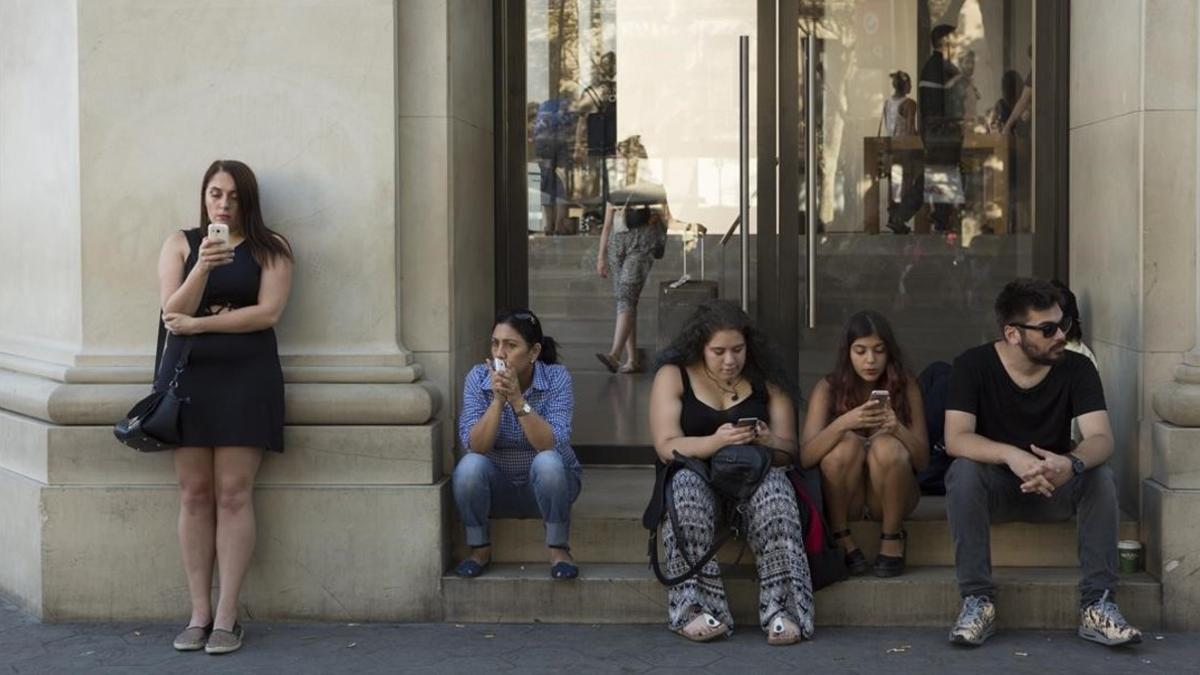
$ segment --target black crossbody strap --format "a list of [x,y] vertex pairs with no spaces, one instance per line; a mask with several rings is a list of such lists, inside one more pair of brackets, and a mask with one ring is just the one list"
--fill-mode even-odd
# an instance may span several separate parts
[[156,380],[160,371],[161,361],[165,346],[166,335],[166,331],[161,310],[158,322],[158,335],[156,347],[156,352],[154,362],[154,374],[153,379]]
[[[191,254],[195,253],[198,257],[198,246],[204,233],[200,229],[182,231],[189,246],[189,255],[185,261],[183,276],[185,280],[194,264]],[[163,314],[161,310],[158,322],[158,339],[154,364],[154,380],[157,381],[168,334],[165,327]],[[187,336],[176,336],[176,339],[184,339],[184,346],[175,366],[175,371],[170,382],[170,387],[174,388],[177,384],[178,376],[188,362],[194,341]]]
[[[715,575],[705,574],[702,570],[717,554],[721,548],[734,534],[733,528],[726,528],[715,540],[709,550],[694,563],[688,560],[685,530],[679,526],[677,511],[670,490],[671,477],[680,468],[690,468],[707,481],[708,477],[707,466],[699,460],[685,456],[675,451],[675,460],[659,469],[650,505],[643,517],[643,524],[650,532],[648,547],[650,566],[659,582],[666,586],[674,586],[698,575],[713,579]],[[663,570],[658,555],[658,533],[664,510],[671,523],[676,545],[685,563],[689,564],[689,569],[677,577],[667,577]]]

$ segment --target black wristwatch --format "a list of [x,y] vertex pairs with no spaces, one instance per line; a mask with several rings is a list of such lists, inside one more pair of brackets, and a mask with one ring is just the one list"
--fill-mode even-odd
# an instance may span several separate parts
[[1078,457],[1069,453],[1067,455],[1071,462],[1073,474],[1077,476],[1085,472],[1087,467],[1083,461]]

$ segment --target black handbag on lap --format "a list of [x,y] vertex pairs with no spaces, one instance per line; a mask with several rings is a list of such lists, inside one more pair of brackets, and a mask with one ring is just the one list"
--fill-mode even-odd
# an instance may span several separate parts
[[[756,445],[723,447],[707,461],[685,456],[676,451],[672,463],[665,465],[659,464],[654,491],[643,517],[643,525],[649,532],[648,552],[651,567],[660,583],[666,586],[674,586],[698,575],[707,576],[701,569],[714,557],[729,538],[737,536],[743,524],[739,522],[749,500],[770,471],[773,453],[770,448]],[[729,507],[727,520],[731,524],[713,542],[709,550],[694,562],[687,560],[684,529],[678,526],[678,519],[670,493],[671,476],[681,468],[691,469],[710,485],[719,500]],[[658,531],[665,511],[670,519],[679,549],[690,568],[682,575],[672,578],[666,576],[661,567],[658,555]]]
[[[170,381],[164,389],[155,391],[136,403],[123,419],[114,425],[114,437],[123,444],[142,452],[151,452],[175,449],[180,443],[180,414],[182,406],[189,401],[177,395],[178,380],[186,365],[192,346],[192,340],[184,337],[185,342]],[[167,336],[160,317],[159,328],[159,339],[155,361],[155,376],[156,380]]]

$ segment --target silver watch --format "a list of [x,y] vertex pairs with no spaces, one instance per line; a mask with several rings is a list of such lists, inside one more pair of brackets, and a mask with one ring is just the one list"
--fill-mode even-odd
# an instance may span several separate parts
[[527,415],[531,413],[532,409],[528,402],[524,401],[522,406],[518,408],[514,406],[514,412],[517,417],[522,417]]

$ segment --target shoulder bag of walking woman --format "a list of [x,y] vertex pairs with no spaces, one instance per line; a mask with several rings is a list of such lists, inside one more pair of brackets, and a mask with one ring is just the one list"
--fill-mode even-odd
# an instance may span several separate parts
[[[649,532],[648,552],[651,567],[659,581],[666,586],[674,586],[698,575],[708,577],[702,570],[729,538],[739,536],[742,529],[742,519],[751,497],[765,478],[771,467],[772,453],[770,448],[757,445],[723,447],[707,461],[685,456],[676,451],[670,464],[658,464],[656,482],[651,500],[643,516],[643,525]],[[678,517],[671,494],[671,479],[675,472],[684,468],[692,470],[711,486],[720,504],[727,508],[725,521],[729,525],[713,542],[709,550],[694,562],[688,560],[684,529],[678,526]],[[665,512],[671,523],[676,545],[689,569],[681,575],[672,578],[665,575],[658,560],[658,532]]]
[[[114,435],[118,441],[138,451],[147,452],[170,450],[180,446],[180,413],[182,406],[188,402],[188,398],[180,398],[177,393],[178,380],[185,368],[192,346],[192,340],[186,337],[172,336],[176,340],[184,339],[184,345],[169,382],[163,389],[154,391],[136,403],[123,419],[114,425]],[[160,316],[159,327],[159,338],[155,360],[155,374],[156,380],[167,335]]]

